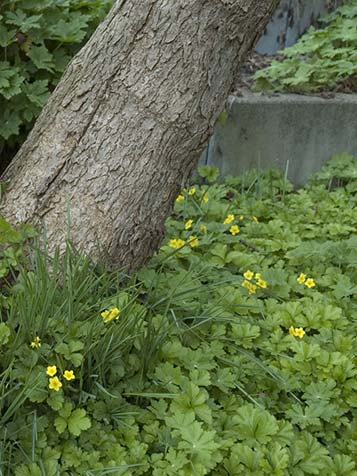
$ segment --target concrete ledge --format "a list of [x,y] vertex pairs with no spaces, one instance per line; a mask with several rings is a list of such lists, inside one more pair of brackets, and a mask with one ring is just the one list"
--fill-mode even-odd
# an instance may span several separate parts
[[250,168],[265,168],[277,167],[284,171],[288,169],[288,177],[296,186],[305,183],[311,174],[317,172],[332,155],[346,152],[357,156],[357,95],[339,94],[327,99],[317,96],[306,96],[290,94],[269,95],[263,94],[245,93],[242,97],[230,96],[228,115],[225,124],[218,124],[201,163],[219,167],[223,175],[236,175]]

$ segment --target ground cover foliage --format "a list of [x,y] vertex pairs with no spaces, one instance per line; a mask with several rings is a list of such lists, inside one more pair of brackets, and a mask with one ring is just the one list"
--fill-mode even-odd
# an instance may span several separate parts
[[269,66],[255,73],[253,78],[257,89],[293,92],[315,92],[332,90],[336,91],[353,92],[357,91],[357,0],[348,0],[344,6],[340,7],[334,12],[321,19],[321,28],[311,27],[294,46],[281,50],[282,61],[273,60]]
[[9,154],[21,144],[63,73],[68,63],[84,44],[107,13],[113,1],[108,0],[3,0],[0,3],[0,106],[1,110],[0,133],[0,151]]
[[216,184],[217,170],[207,167],[201,168],[197,183],[179,194],[173,215],[167,220],[167,236],[159,253],[132,278],[121,272],[110,272],[67,247],[66,257],[50,260],[40,248],[27,258],[23,243],[31,234],[29,228],[16,233],[1,222],[2,243],[11,243],[1,254],[3,281],[0,333],[0,473],[5,476],[150,475],[158,476],[195,475],[308,476],[312,475],[357,476],[356,320],[357,268],[356,206],[357,162],[347,155],[335,158],[303,189],[297,191],[276,171],[252,171]]

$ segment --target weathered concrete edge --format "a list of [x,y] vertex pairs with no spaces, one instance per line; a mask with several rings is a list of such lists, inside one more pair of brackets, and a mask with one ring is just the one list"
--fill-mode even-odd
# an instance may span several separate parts
[[266,93],[264,92],[256,93],[248,91],[239,96],[233,95],[229,96],[228,101],[229,106],[232,107],[235,103],[239,104],[241,103],[254,104],[258,103],[263,104],[268,103],[276,104],[274,103],[283,104],[287,103],[300,104],[319,104],[323,105],[334,104],[357,104],[357,94],[335,93],[326,93],[319,95],[315,94],[308,95],[288,93]]

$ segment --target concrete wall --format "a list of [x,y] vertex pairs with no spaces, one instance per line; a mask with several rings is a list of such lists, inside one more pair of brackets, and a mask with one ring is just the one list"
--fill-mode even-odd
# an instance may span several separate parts
[[357,95],[338,94],[331,100],[313,96],[290,95],[277,95],[271,96],[248,93],[241,97],[230,97],[230,107],[227,120],[224,125],[218,124],[208,147],[200,162],[219,167],[223,175],[231,174],[236,175],[252,167],[265,168],[277,167],[284,171],[288,165],[288,177],[296,185],[301,185],[329,159],[332,155],[345,152],[357,155]]

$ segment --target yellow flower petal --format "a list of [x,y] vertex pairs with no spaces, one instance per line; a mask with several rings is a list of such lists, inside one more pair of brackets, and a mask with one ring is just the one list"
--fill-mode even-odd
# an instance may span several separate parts
[[48,387],[53,390],[58,391],[59,391],[62,386],[62,384],[58,378],[59,377],[54,377],[49,379],[49,383]]
[[172,239],[169,241],[169,245],[170,247],[175,249],[180,248],[185,245],[185,241],[181,239]]
[[30,344],[31,348],[40,348],[41,346],[41,340],[39,336],[36,336],[32,342]]
[[240,231],[240,230],[239,226],[235,225],[232,225],[229,230],[232,235],[235,235],[239,233]]
[[185,230],[188,230],[192,228],[193,221],[194,220],[190,219],[186,221],[185,226]]
[[297,281],[301,284],[303,284],[304,283],[306,279],[306,275],[304,273],[300,273],[300,274],[297,279]]
[[294,335],[300,338],[303,338],[306,333],[303,329],[304,328],[295,328],[295,333]]
[[189,243],[191,247],[195,247],[198,246],[199,242],[197,236],[195,235],[193,235],[189,237]]
[[57,372],[57,368],[54,364],[53,366],[48,366],[46,372],[47,375],[51,377],[53,377]]
[[235,218],[234,214],[228,214],[223,223],[224,224],[226,225],[231,223]]
[[111,319],[116,318],[119,316],[120,312],[120,310],[116,307],[115,307],[110,310],[110,313],[108,317]]
[[253,278],[254,274],[251,270],[247,270],[243,275],[247,280],[251,280]]
[[251,285],[248,288],[249,294],[253,294],[256,293],[257,286],[251,283],[249,283]]
[[65,370],[65,372],[63,374],[64,378],[68,381],[75,379],[75,376],[73,370]]
[[115,318],[118,319],[120,312],[120,310],[116,307],[109,310],[107,310],[101,313],[102,318],[105,323],[109,322]]
[[312,278],[308,278],[305,282],[304,284],[309,288],[315,287],[316,285],[313,279]]

